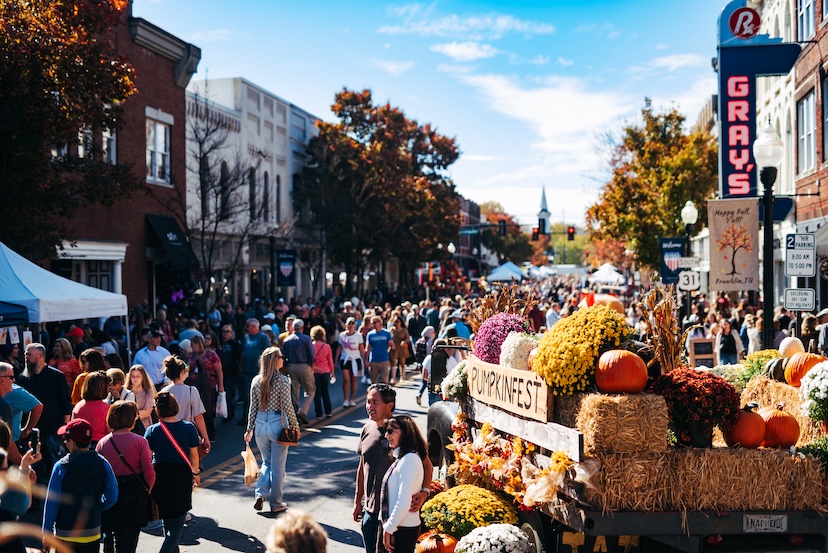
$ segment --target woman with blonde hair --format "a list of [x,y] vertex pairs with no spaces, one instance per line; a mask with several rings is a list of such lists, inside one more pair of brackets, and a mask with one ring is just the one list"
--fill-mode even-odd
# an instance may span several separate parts
[[81,368],[78,360],[74,357],[71,343],[66,338],[58,338],[55,342],[53,350],[54,355],[50,361],[49,365],[56,367],[65,375],[70,391],[76,379],[81,373]]
[[290,379],[280,372],[284,362],[284,357],[279,348],[272,346],[264,350],[259,360],[260,369],[259,374],[251,380],[250,405],[247,421],[247,429],[244,435],[245,442],[250,442],[255,428],[256,443],[262,456],[261,474],[256,486],[254,508],[261,511],[265,496],[269,499],[271,513],[285,511],[288,507],[283,501],[283,487],[288,446],[276,443],[283,426],[287,426],[298,431],[299,425],[291,402]]
[[138,413],[139,419],[145,429],[149,427],[152,423],[151,419],[155,403],[154,399],[156,391],[143,366],[139,364],[131,366],[127,375],[127,381],[126,385],[127,389],[133,392],[138,409]]
[[279,517],[272,526],[266,539],[266,553],[292,553],[296,552],[311,553],[325,553],[327,549],[327,534],[322,526],[307,512],[292,509],[291,511]]

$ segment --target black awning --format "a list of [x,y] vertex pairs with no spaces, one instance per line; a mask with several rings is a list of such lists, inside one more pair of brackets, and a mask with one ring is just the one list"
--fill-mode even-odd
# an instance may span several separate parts
[[167,216],[147,214],[146,218],[160,246],[166,260],[176,269],[187,270],[197,268],[198,261],[189,243],[175,218]]
[[24,306],[19,305],[2,301],[0,301],[0,327],[22,325],[29,324],[29,316],[28,309]]

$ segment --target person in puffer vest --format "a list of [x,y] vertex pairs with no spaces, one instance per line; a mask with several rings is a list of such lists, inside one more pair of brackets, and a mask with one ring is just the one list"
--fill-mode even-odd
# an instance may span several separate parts
[[43,531],[71,544],[75,553],[96,553],[100,551],[101,526],[101,512],[111,507],[116,503],[118,495],[117,481],[110,463],[95,451],[89,449],[92,438],[92,428],[89,422],[83,419],[73,419],[59,429],[57,435],[64,440],[69,453],[57,462],[53,468],[48,487],[48,493],[43,513]]

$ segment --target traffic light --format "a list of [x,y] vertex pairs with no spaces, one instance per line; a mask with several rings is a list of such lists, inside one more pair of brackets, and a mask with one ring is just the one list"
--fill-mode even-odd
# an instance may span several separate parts
[[498,235],[501,236],[506,236],[506,221],[504,220],[499,220],[498,223]]
[[575,233],[575,227],[570,225],[567,229],[568,241],[574,241]]
[[539,218],[538,223],[538,231],[540,235],[545,235],[546,233],[546,220],[543,218]]
[[538,241],[539,239],[539,229],[538,227],[534,227],[532,230],[532,235],[531,240],[534,241]]

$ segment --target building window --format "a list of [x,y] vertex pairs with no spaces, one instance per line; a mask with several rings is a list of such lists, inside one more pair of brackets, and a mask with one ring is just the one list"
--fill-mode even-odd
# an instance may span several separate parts
[[270,207],[269,203],[270,201],[269,178],[269,174],[265,171],[263,182],[263,200],[264,220],[269,223],[270,221]]
[[249,199],[250,219],[254,221],[257,219],[256,198],[256,183],[255,181],[256,177],[255,173],[255,169],[251,168],[248,173]]
[[281,182],[280,175],[276,175],[276,206],[275,208],[276,222],[278,225],[281,221]]
[[107,129],[102,132],[102,143],[105,163],[116,164],[117,162],[117,147],[116,132]]
[[220,169],[220,180],[219,184],[220,190],[220,211],[219,216],[220,220],[226,220],[229,218],[230,208],[230,180],[227,162],[222,161]]
[[814,0],[797,0],[797,36],[799,41],[803,41],[813,37],[815,30]]
[[170,126],[159,121],[148,119],[146,123],[147,151],[146,149],[147,179],[153,182],[170,183]]
[[92,142],[92,134],[89,128],[78,131],[78,158],[82,159],[87,157],[91,154]]
[[797,103],[797,118],[798,172],[801,173],[815,168],[816,153],[815,136],[816,131],[815,118],[815,94],[812,92]]
[[110,261],[96,260],[91,260],[86,263],[86,285],[95,288],[112,292],[112,264]]

